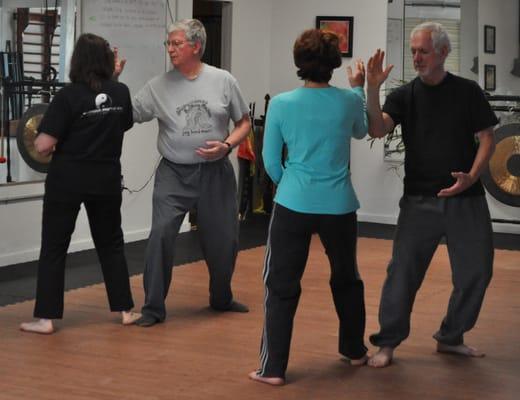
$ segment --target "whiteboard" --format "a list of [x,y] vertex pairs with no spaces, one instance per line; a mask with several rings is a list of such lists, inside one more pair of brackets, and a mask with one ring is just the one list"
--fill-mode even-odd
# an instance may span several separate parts
[[130,89],[131,93],[135,94],[147,81],[165,71],[166,65],[166,51],[163,44],[166,37],[166,31],[167,13],[165,0],[82,0],[81,23],[83,33],[93,33],[101,36],[108,40],[112,48],[118,46],[120,57],[128,59],[121,79]]

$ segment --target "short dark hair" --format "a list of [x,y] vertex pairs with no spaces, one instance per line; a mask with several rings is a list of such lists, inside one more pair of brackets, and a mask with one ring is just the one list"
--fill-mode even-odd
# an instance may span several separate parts
[[101,90],[102,81],[112,78],[114,71],[114,55],[108,42],[102,37],[89,33],[85,33],[80,36],[77,41],[71,59],[71,66],[69,76],[72,83],[85,83],[93,90],[97,92]]
[[297,74],[301,79],[321,83],[327,82],[331,79],[333,70],[341,65],[341,53],[339,49],[339,37],[334,33],[317,29],[310,29],[305,31],[296,39],[293,50],[294,62],[298,69]]

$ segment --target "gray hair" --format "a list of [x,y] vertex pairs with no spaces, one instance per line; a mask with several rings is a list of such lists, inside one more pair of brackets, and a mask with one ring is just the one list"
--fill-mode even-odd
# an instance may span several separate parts
[[168,33],[175,31],[183,31],[185,34],[187,40],[191,45],[195,45],[199,41],[201,48],[199,55],[201,59],[204,53],[206,45],[207,36],[206,31],[203,24],[199,20],[195,19],[184,19],[182,20],[176,21],[170,25],[168,29]]
[[433,46],[436,52],[439,54],[443,47],[446,47],[448,51],[448,55],[451,51],[451,44],[449,36],[447,32],[443,26],[439,23],[435,22],[425,22],[420,24],[413,28],[411,32],[410,37],[412,37],[420,31],[426,31],[430,32]]

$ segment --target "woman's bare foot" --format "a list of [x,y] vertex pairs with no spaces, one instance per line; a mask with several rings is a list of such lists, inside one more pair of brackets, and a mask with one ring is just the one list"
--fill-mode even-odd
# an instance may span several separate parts
[[135,323],[141,316],[141,315],[142,314],[131,311],[122,311],[122,324],[126,326],[127,325],[131,325]]
[[475,348],[468,346],[464,344],[456,345],[450,345],[439,343],[437,345],[437,352],[461,355],[469,357],[484,357],[485,353],[482,352]]
[[379,368],[387,367],[392,362],[394,349],[390,347],[381,347],[377,353],[374,356],[370,357],[367,363],[370,367]]
[[22,323],[20,324],[20,328],[22,331],[43,334],[52,334],[54,331],[52,320],[48,319],[39,319],[38,321]]
[[364,356],[358,359],[348,359],[351,365],[354,366],[362,366],[364,365],[368,362],[369,358],[369,357],[366,353]]
[[285,380],[283,378],[277,377],[263,377],[259,375],[257,371],[254,371],[248,374],[249,378],[256,381],[268,384],[274,386],[281,386],[285,384]]

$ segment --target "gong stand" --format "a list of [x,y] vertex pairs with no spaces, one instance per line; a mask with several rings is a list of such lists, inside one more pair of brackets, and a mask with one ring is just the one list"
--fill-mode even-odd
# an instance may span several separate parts
[[[520,113],[520,96],[500,95],[487,95],[486,98],[490,103],[492,107],[493,111],[508,111],[518,113]],[[516,106],[498,105],[493,103],[498,102],[505,102],[503,101],[512,102],[517,102]]]
[[[12,182],[11,169],[11,153],[10,140],[11,136],[10,127],[10,121],[13,114],[10,99],[17,98],[25,95],[29,97],[45,95],[51,97],[62,87],[66,84],[54,81],[33,80],[29,79],[14,81],[10,78],[1,78],[2,95],[2,128],[6,142],[6,165],[7,169],[6,182]],[[35,119],[30,120],[26,117],[38,118],[36,110],[39,106],[39,111],[43,111],[42,104],[35,104],[34,106],[30,106],[22,116],[20,122],[25,121],[18,130],[27,128],[33,130],[38,128],[33,126]],[[20,153],[26,163],[34,169],[44,172],[40,169],[35,168],[35,165],[41,164],[40,160],[35,159],[32,151],[28,152],[26,147],[20,147],[21,141],[18,140]]]
[[[520,207],[520,123],[511,122],[500,125],[495,131],[496,149],[481,177],[482,182],[489,194],[502,203],[514,207]],[[516,113],[520,114],[520,96],[512,96],[496,95],[487,97],[493,111],[498,111]],[[520,220],[502,219],[494,219],[491,221],[501,223],[520,224]],[[515,104],[511,106],[498,103],[501,102],[508,102]]]

